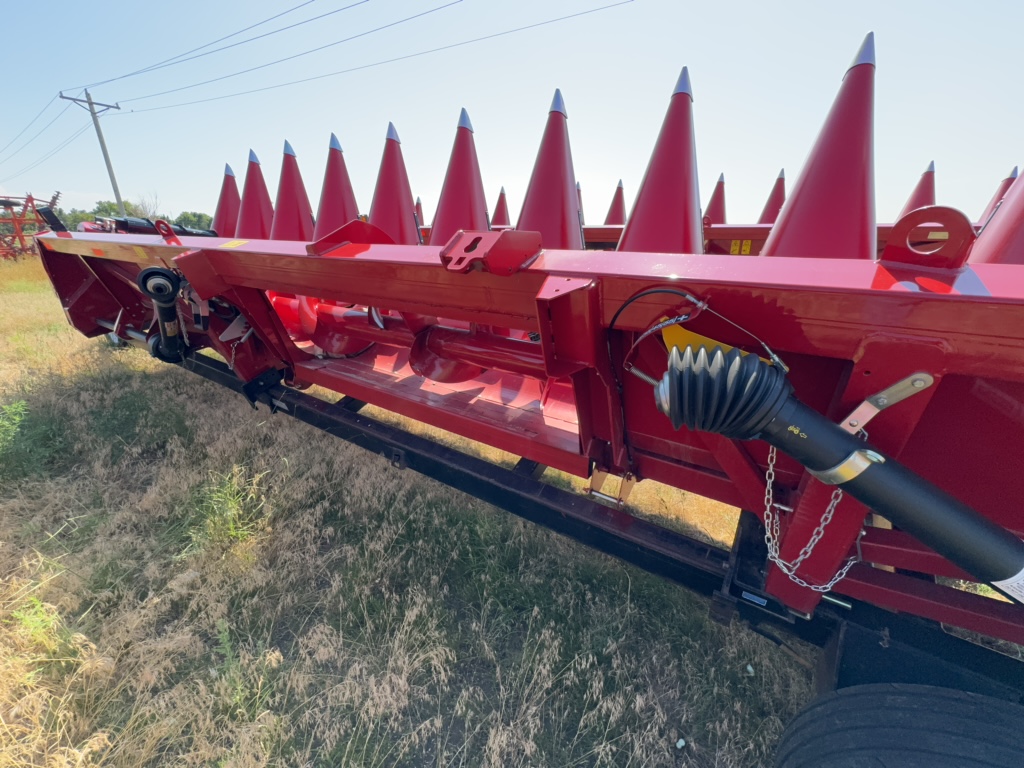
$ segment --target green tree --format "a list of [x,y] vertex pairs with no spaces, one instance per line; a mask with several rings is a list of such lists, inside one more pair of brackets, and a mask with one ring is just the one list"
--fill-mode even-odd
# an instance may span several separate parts
[[[98,201],[92,212],[94,216],[109,217],[118,217],[121,215],[116,202],[107,200],[105,201]],[[127,216],[133,217],[146,218],[145,214],[138,205],[125,199],[124,205]]]
[[212,217],[206,213],[191,211],[184,211],[172,223],[181,226],[198,229],[209,229],[212,223]]
[[[97,217],[118,218],[120,214],[115,201],[98,201],[93,209],[89,211],[82,209],[73,208],[67,211],[60,208],[56,208],[56,214],[69,230],[75,231],[81,222],[91,222]],[[208,214],[195,211],[186,211],[178,215],[172,223],[182,226],[199,229],[209,229],[213,218]],[[151,200],[145,201],[141,204],[127,200],[123,201],[128,217],[148,218],[152,220],[161,219],[171,221],[171,217],[165,214],[151,214],[146,206],[152,207],[157,204],[155,197]]]
[[56,216],[61,220],[70,231],[76,231],[79,223],[94,220],[94,212],[73,208],[66,212],[61,208],[56,208]]

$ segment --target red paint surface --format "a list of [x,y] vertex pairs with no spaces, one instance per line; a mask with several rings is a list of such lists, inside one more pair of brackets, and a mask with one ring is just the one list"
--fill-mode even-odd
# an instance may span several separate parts
[[329,148],[323,184],[317,213],[313,239],[318,240],[328,235],[350,221],[358,218],[358,208],[342,150]]
[[313,239],[313,219],[312,210],[295,155],[284,152],[282,162],[282,167],[279,183],[270,238],[276,240],[293,240],[307,242]]
[[240,199],[235,176],[225,172],[214,216],[210,227],[221,237],[234,237],[236,229],[240,205]]
[[875,216],[873,166],[873,99],[875,66],[865,63],[853,67],[848,71],[805,165],[781,211],[761,252],[761,256],[818,257],[826,255],[836,259],[872,259],[875,254]]
[[758,224],[773,224],[777,218],[786,199],[785,182],[784,175],[780,174],[773,186],[769,196],[761,213],[758,219]]
[[[791,367],[791,380],[800,399],[838,421],[867,396],[918,370],[934,374],[937,385],[887,411],[870,425],[871,442],[991,519],[1024,534],[1024,519],[1016,500],[1024,496],[1024,270],[1017,265],[979,264],[946,273],[908,264],[894,268],[864,260],[819,258],[747,259],[705,255],[548,250],[499,274],[480,269],[457,272],[442,264],[440,247],[350,243],[310,256],[303,242],[184,238],[178,247],[157,237],[77,234],[72,238],[40,237],[45,263],[76,327],[93,335],[103,332],[94,319],[114,320],[123,305],[142,324],[150,311],[129,284],[141,265],[161,262],[177,266],[201,296],[222,296],[243,311],[257,330],[256,340],[235,350],[239,374],[251,378],[267,367],[289,368],[298,382],[315,383],[566,471],[586,476],[590,467],[657,480],[759,512],[767,450],[757,441],[741,444],[673,428],[656,409],[649,386],[633,376],[624,376],[625,422],[609,372],[620,364],[633,333],[683,308],[673,296],[648,296],[621,313],[607,357],[607,324],[626,299],[652,286],[675,286],[710,300],[712,307],[743,327],[755,329]],[[1004,636],[1019,631],[987,609],[942,607],[941,601],[914,595],[903,600],[899,575],[874,570],[869,600]],[[815,528],[831,491],[810,480],[793,461],[779,457],[776,490],[788,494],[796,510],[784,519],[783,555],[792,558]],[[801,573],[810,581],[825,582],[850,552],[866,510],[846,501]],[[356,308],[320,304],[330,321],[317,328],[321,346],[348,354],[376,345],[353,359],[312,360],[294,301],[279,295],[272,310],[265,291],[312,297]],[[947,575],[956,570],[914,542],[886,540],[872,536],[867,551],[889,565]],[[756,351],[744,333],[705,311],[690,323],[692,331]],[[812,609],[817,596],[772,573],[768,589],[797,610]],[[652,377],[664,373],[665,351],[657,337],[646,341],[637,361]],[[189,326],[190,339],[230,356],[230,346]],[[431,381],[411,368],[410,350],[418,347],[416,368],[463,381]],[[378,307],[386,316],[384,330],[373,329],[363,307]],[[481,244],[480,265],[500,242],[493,233]],[[514,329],[512,337],[486,328]],[[634,452],[630,463],[624,436]]]
[[486,200],[472,131],[464,127],[458,127],[448,166],[431,229],[429,242],[436,245],[443,245],[459,230],[487,231],[488,227]]
[[704,213],[704,218],[711,224],[726,224],[726,218],[725,183],[721,177],[716,183],[710,199]]
[[675,93],[672,97],[648,166],[620,240],[617,250],[677,253],[703,253],[703,239],[698,188],[693,120],[693,99],[689,93]]
[[389,137],[386,141],[369,214],[369,221],[387,233],[396,243],[410,245],[419,243],[419,236],[416,225],[413,198],[400,143]]
[[621,226],[625,224],[625,210],[624,191],[621,183],[616,188],[608,211],[605,218],[604,224],[612,226]]
[[540,232],[543,244],[547,248],[583,249],[583,241],[575,177],[570,147],[566,114],[558,111],[550,111],[532,174],[526,192],[522,209],[516,229]]
[[908,199],[895,220],[897,221],[910,212],[919,208],[928,206],[932,206],[936,204],[935,193],[935,172],[932,170],[926,170],[921,176]]
[[234,236],[239,238],[266,239],[270,237],[274,213],[269,193],[259,163],[251,160],[248,165],[240,203],[239,214]]

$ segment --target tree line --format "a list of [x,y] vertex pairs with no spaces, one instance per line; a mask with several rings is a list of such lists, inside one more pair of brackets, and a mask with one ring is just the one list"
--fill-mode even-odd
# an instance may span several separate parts
[[[195,211],[185,211],[175,217],[159,212],[159,201],[154,197],[136,202],[124,200],[125,213],[130,217],[144,218],[152,220],[163,219],[177,225],[199,229],[209,229],[212,222],[212,215]],[[79,223],[92,221],[97,217],[119,217],[120,215],[116,202],[107,200],[97,202],[92,210],[73,208],[67,210],[56,208],[56,215],[71,231],[75,231]]]

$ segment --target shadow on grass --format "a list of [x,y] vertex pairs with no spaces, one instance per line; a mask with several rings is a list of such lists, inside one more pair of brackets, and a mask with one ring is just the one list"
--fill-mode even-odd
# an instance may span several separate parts
[[[219,764],[246,765],[633,765],[752,766],[764,764],[782,725],[811,695],[806,672],[760,636],[710,623],[706,602],[663,581],[538,528],[283,416],[253,411],[239,396],[131,350],[116,352],[96,345],[74,376],[37,379],[5,407],[0,425],[0,555],[10,566],[0,607],[0,633],[15,627],[14,613],[55,617],[38,635],[21,638],[20,683],[0,687],[0,708],[29,694],[49,697],[35,735],[40,754],[73,753],[109,765]],[[53,638],[80,637],[84,650],[54,674],[33,677],[31,660],[56,658],[46,645]]]

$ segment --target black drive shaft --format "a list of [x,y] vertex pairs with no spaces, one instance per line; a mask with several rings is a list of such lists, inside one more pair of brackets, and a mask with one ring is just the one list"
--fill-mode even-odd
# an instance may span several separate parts
[[152,267],[141,271],[137,279],[138,286],[145,295],[152,300],[157,316],[160,335],[151,337],[149,344],[151,355],[166,362],[176,363],[181,361],[184,349],[177,309],[177,295],[180,288],[180,278],[172,271],[157,267]]
[[989,583],[1018,602],[1024,602],[1024,541],[797,400],[783,371],[752,355],[742,355],[739,351],[688,347],[683,353],[673,348],[667,372],[655,390],[658,408],[670,418],[674,426],[718,433],[736,439],[762,439],[798,461],[820,479],[842,489],[984,583]]

